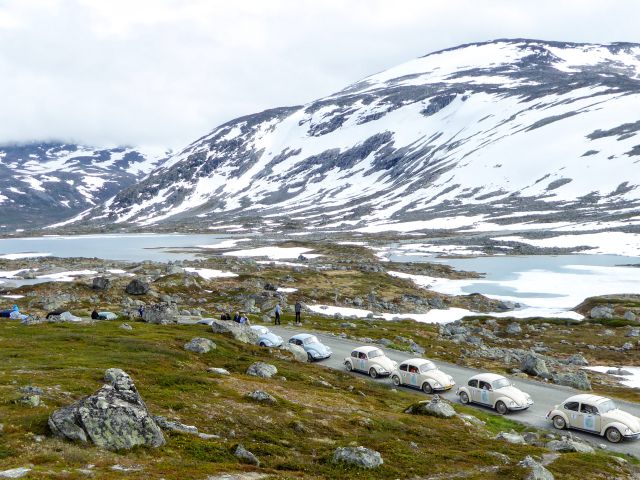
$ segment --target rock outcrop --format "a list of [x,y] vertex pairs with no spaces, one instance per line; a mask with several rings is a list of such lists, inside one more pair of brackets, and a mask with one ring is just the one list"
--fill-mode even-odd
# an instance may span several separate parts
[[131,281],[125,288],[126,293],[133,295],[145,295],[149,293],[150,287],[149,283],[142,280],[136,278]]
[[333,457],[333,463],[344,463],[367,469],[371,469],[379,467],[384,463],[380,453],[371,449],[361,446],[356,447],[340,447],[335,450]]
[[142,316],[143,321],[154,324],[167,324],[176,323],[178,318],[178,313],[175,305],[163,302],[151,305],[145,307]]
[[184,349],[190,351],[197,353],[204,354],[209,352],[217,347],[215,343],[209,339],[200,337],[196,337],[184,345]]
[[258,340],[258,335],[248,326],[231,321],[219,320],[213,320],[211,324],[212,330],[214,333],[223,334],[230,334],[236,340],[245,343],[255,344]]
[[456,412],[450,404],[440,399],[439,395],[434,395],[430,401],[422,401],[412,405],[405,410],[405,413],[420,415],[427,415],[442,418],[450,418],[456,415]]
[[277,374],[278,371],[276,367],[273,365],[262,362],[255,362],[247,368],[246,374],[253,376],[264,378],[270,378]]
[[152,417],[137,390],[130,376],[120,369],[109,369],[105,374],[105,385],[92,395],[53,412],[48,421],[49,426],[54,435],[70,440],[88,443],[110,450],[124,450],[139,446],[160,447],[166,443],[161,430]]

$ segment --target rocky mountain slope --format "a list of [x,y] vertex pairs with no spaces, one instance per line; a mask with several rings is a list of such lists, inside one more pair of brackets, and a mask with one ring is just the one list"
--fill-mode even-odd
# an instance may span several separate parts
[[382,224],[415,221],[423,228],[458,228],[487,221],[498,230],[501,224],[518,222],[528,216],[541,222],[568,221],[629,220],[640,207],[640,119],[640,45],[624,43],[605,45],[579,44],[516,39],[466,45],[430,54],[363,79],[335,94],[302,106],[278,108],[232,120],[196,141],[155,170],[147,179],[124,190],[89,215],[96,224],[125,224],[150,225],[169,222],[208,224],[234,219],[267,219],[273,225],[284,219],[308,226],[357,227],[373,232]]
[[158,161],[167,156],[162,152],[154,152],[122,147],[102,149],[84,146],[54,142],[0,146],[0,231],[41,227],[69,218],[102,202],[135,183],[156,166]]

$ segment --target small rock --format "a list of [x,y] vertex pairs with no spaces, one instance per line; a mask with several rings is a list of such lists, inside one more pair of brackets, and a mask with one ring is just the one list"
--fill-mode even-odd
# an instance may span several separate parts
[[149,293],[150,287],[149,283],[139,279],[133,279],[125,288],[126,293],[133,295],[145,295]]
[[179,422],[170,420],[162,416],[153,416],[154,420],[159,427],[164,430],[173,432],[189,434],[196,435],[199,433],[197,427],[183,424]]
[[636,315],[634,312],[630,311],[626,311],[623,316],[624,319],[628,321],[636,321],[637,316]]
[[501,432],[494,438],[497,440],[503,440],[509,443],[522,445],[527,444],[523,436],[517,433],[512,431],[513,432]]
[[554,480],[553,474],[542,465],[534,460],[531,456],[528,456],[518,464],[518,465],[530,470],[529,474],[525,478],[525,480]]
[[271,404],[272,405],[277,403],[276,398],[266,392],[258,390],[247,394],[246,393],[246,397],[258,402],[261,403]]
[[534,353],[527,353],[522,360],[520,368],[523,372],[533,376],[537,376],[548,375],[549,371],[544,360]]
[[207,372],[219,375],[230,375],[230,372],[227,370],[223,368],[215,367],[209,367],[211,368],[207,368]]
[[273,365],[262,362],[255,362],[247,368],[246,374],[258,377],[265,378],[271,378],[278,373],[277,368]]
[[522,333],[522,329],[519,323],[515,322],[511,322],[506,328],[506,333],[510,335],[517,335]]
[[435,416],[441,418],[450,418],[456,415],[456,412],[450,404],[440,399],[439,395],[434,395],[430,401],[422,401],[408,407],[405,411],[405,413],[413,414]]
[[92,281],[92,289],[102,291],[109,289],[111,283],[109,279],[105,277],[95,277]]
[[191,341],[184,345],[184,349],[190,351],[197,353],[204,354],[209,352],[212,350],[217,348],[216,344],[208,338],[195,337]]
[[340,328],[346,328],[350,329],[357,328],[357,325],[351,322],[345,322],[340,324]]
[[252,465],[259,466],[260,462],[256,456],[252,453],[244,448],[242,444],[239,444],[236,449],[234,455],[238,458],[244,463],[250,464]]
[[345,463],[356,466],[361,468],[370,469],[376,468],[380,466],[384,463],[380,453],[362,446],[356,447],[340,447],[335,450],[333,457],[333,463]]
[[18,467],[20,468],[15,468],[7,470],[0,471],[0,478],[13,479],[21,478],[28,474],[32,469],[24,467]]
[[119,326],[120,330],[121,329],[129,331],[133,330],[133,327],[127,323],[124,323]]
[[572,440],[564,436],[561,440],[553,440],[547,443],[546,447],[551,450],[561,452],[569,452],[590,453],[594,453],[595,451],[591,446],[585,443]]
[[607,306],[596,306],[591,309],[589,316],[595,319],[609,319],[613,318],[613,313],[614,313],[612,308]]
[[587,366],[590,364],[589,363],[583,355],[577,353],[572,355],[564,361],[568,364],[580,366]]

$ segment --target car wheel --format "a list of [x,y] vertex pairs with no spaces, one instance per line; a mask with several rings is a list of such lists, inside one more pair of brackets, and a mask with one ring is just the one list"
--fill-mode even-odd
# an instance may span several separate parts
[[467,393],[465,392],[461,392],[459,395],[459,396],[461,403],[466,404],[470,403],[469,402],[469,397]]
[[428,394],[432,394],[433,393],[433,389],[429,383],[428,382],[424,382],[423,386],[422,384],[422,389],[424,393]]
[[392,377],[392,381],[395,386],[399,386],[401,385],[401,381],[399,376],[395,375]]
[[376,379],[378,376],[378,374],[376,370],[372,367],[369,371],[369,374],[371,378]]
[[498,401],[495,406],[496,411],[501,415],[504,415],[508,413],[508,409],[504,402],[500,401]]
[[348,372],[351,372],[353,369],[352,364],[349,362],[345,362],[345,367]]
[[566,428],[566,422],[563,417],[559,416],[554,416],[552,420],[553,426],[557,429],[561,430]]
[[613,443],[619,443],[622,439],[622,435],[618,429],[614,427],[611,427],[606,430],[605,435],[607,439],[607,440]]
[[266,344],[264,342],[260,342],[259,345],[261,347],[266,347]]
[[308,361],[309,362],[313,362],[313,358],[311,354],[309,353],[307,353]]

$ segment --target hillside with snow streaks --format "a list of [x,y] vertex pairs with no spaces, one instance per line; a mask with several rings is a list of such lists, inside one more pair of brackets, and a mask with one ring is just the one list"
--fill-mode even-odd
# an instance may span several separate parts
[[156,167],[159,161],[168,155],[163,151],[145,150],[121,147],[104,149],[61,143],[48,142],[0,146],[0,232],[43,227],[58,221],[64,221],[103,202],[133,184]]
[[327,226],[385,230],[385,225],[413,222],[420,228],[446,228],[448,217],[453,229],[489,222],[497,227],[534,219],[538,222],[624,220],[638,215],[640,201],[640,44],[591,45],[529,40],[502,40],[468,45],[437,52],[371,76],[335,94],[303,106],[274,109],[230,121],[195,142],[160,166],[145,180],[124,190],[108,203],[91,213],[96,222],[145,225],[167,222],[200,223],[240,218],[297,221],[309,227]]

